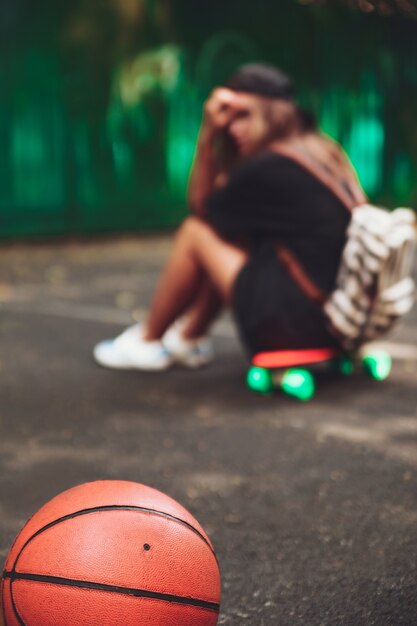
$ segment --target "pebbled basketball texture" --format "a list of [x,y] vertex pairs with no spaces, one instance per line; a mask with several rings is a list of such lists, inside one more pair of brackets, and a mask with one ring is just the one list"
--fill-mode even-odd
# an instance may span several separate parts
[[144,485],[123,481],[98,481],[78,486],[62,493],[43,506],[26,524],[16,539],[7,558],[2,578],[2,601],[5,626],[215,626],[218,620],[220,597],[220,572],[212,544],[202,527],[186,509],[165,494]]

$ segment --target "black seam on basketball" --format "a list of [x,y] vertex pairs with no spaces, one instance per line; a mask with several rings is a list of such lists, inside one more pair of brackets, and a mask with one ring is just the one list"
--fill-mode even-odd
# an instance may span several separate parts
[[187,527],[200,537],[209,548],[218,563],[216,554],[208,541],[199,531],[186,521],[164,512],[143,507],[123,505],[106,505],[108,506],[103,506],[86,509],[84,509],[62,517],[46,525],[34,533],[24,544],[15,559],[12,570],[15,571],[17,566],[18,560],[28,544],[35,538],[47,530],[62,522],[79,517],[80,516],[98,512],[111,511],[134,511],[156,515],[172,520]]
[[[24,622],[19,613],[16,606],[13,595],[13,580],[11,580],[10,583],[10,597],[12,605],[13,610],[18,621],[20,625],[21,626],[26,626],[25,622]],[[6,573],[5,571],[3,577],[3,578],[7,578]]]
[[72,579],[33,574],[29,574],[5,571],[3,575],[4,578],[10,579],[11,583],[15,581],[29,581],[55,585],[59,585],[101,591],[142,598],[154,599],[174,603],[210,610],[218,613],[221,606],[217,603],[192,598],[132,588]]

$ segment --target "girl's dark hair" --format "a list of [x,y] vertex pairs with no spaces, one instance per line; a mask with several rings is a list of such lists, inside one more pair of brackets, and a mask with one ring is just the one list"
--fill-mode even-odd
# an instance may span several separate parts
[[295,87],[292,79],[281,70],[271,65],[260,63],[254,63],[241,66],[229,79],[224,86],[233,90],[261,96],[275,100],[282,100],[293,103],[301,130],[305,132],[311,132],[317,129],[317,122],[315,114],[297,105],[295,101]]
[[289,101],[293,101],[295,96],[295,88],[292,79],[282,71],[271,65],[260,63],[242,65],[229,79],[224,86],[234,91],[238,91],[275,99],[276,98]]
[[318,129],[318,124],[316,115],[311,111],[298,106],[296,108],[298,117],[301,127],[304,132],[312,132]]

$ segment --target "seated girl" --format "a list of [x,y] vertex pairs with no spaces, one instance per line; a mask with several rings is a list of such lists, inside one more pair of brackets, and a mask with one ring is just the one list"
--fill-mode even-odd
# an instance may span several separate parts
[[231,309],[243,343],[250,357],[260,351],[334,346],[337,342],[327,329],[320,302],[333,290],[351,216],[350,210],[366,200],[355,174],[340,146],[319,132],[312,116],[300,109],[295,101],[293,82],[279,70],[262,64],[241,67],[224,86],[214,90],[206,103],[189,186],[189,203],[192,215],[186,219],[178,231],[170,257],[162,273],[146,321],[130,327],[114,339],[99,343],[94,350],[95,360],[105,367],[162,371],[177,361],[193,368],[205,364],[213,357],[207,330],[224,306]]

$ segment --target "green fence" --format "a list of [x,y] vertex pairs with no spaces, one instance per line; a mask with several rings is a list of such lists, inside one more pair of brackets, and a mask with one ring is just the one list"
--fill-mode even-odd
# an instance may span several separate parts
[[[234,1],[225,4],[182,2],[177,13],[181,27],[170,41],[137,42],[137,51],[106,57],[106,41],[112,41],[112,28],[98,46],[62,46],[58,37],[66,38],[57,12],[50,14],[48,23],[39,15],[33,29],[36,36],[15,36],[13,45],[4,44],[0,64],[0,134],[3,154],[0,163],[0,236],[155,229],[177,225],[185,213],[185,189],[201,115],[201,105],[212,86],[221,81],[241,62],[264,59],[280,65],[297,77],[301,102],[317,111],[324,130],[343,143],[357,167],[364,186],[374,200],[390,204],[417,204],[416,170],[417,166],[417,22],[399,18],[384,19],[350,12],[299,6],[291,0],[273,4],[259,0],[259,20],[250,20],[251,12]],[[17,35],[24,28],[20,13],[11,28]],[[57,38],[47,38],[45,29],[57,23]]]

